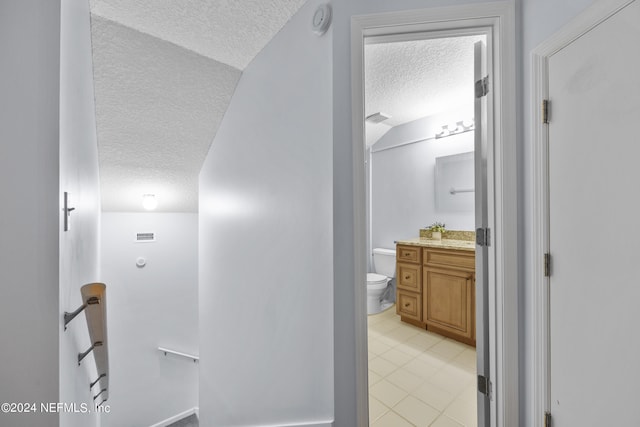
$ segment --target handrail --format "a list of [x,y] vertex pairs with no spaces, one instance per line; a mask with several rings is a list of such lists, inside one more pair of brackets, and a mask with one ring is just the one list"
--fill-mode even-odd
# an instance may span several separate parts
[[77,316],[80,312],[85,311],[86,320],[91,344],[91,347],[87,350],[78,354],[78,365],[80,365],[83,359],[91,352],[93,352],[98,378],[89,385],[90,390],[97,390],[98,392],[94,397],[94,401],[101,396],[101,402],[97,405],[99,406],[108,399],[109,373],[107,331],[106,312],[107,314],[106,301],[106,285],[103,283],[92,283],[81,286],[81,292],[83,305],[72,313],[64,312],[64,321],[65,331],[67,328],[67,324]]
[[158,347],[158,351],[163,352],[165,355],[170,354],[190,359],[192,359],[195,363],[199,361],[199,356],[181,352],[174,350],[169,349],[162,347]]
[[451,187],[449,191],[450,194],[454,195],[460,193],[468,193],[475,192],[475,189],[472,188],[468,189],[456,189],[453,187]]

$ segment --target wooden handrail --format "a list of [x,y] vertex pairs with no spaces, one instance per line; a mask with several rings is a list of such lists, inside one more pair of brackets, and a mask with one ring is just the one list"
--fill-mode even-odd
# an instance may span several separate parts
[[84,311],[86,318],[89,335],[91,343],[91,347],[87,350],[78,354],[78,365],[80,365],[83,359],[91,352],[93,352],[95,362],[98,375],[97,379],[88,385],[92,391],[95,388],[98,392],[94,397],[94,402],[98,397],[102,397],[99,405],[108,399],[109,373],[108,350],[107,327],[106,286],[104,283],[90,283],[81,287],[81,292],[83,305],[72,313],[64,312],[65,331],[68,323],[76,317],[80,312]]

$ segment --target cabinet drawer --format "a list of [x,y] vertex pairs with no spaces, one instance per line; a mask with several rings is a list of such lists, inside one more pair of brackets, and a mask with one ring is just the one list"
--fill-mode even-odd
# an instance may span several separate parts
[[403,288],[407,290],[420,293],[422,289],[421,272],[421,266],[416,264],[397,263],[397,273],[396,271],[397,278],[396,282],[398,288]]
[[402,246],[398,245],[396,252],[398,261],[406,262],[411,263],[421,263],[421,247],[406,246]]
[[423,257],[424,265],[460,268],[467,270],[475,270],[475,252],[467,251],[462,251],[447,249],[444,250],[425,248]]
[[397,295],[396,311],[399,315],[418,321],[422,320],[421,306],[420,299],[420,295],[415,293],[398,290]]

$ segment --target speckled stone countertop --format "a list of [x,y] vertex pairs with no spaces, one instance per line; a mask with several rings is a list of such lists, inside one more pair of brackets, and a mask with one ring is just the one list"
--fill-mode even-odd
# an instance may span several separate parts
[[475,241],[465,240],[446,239],[438,240],[420,237],[419,237],[409,239],[396,241],[396,244],[402,245],[417,246],[435,248],[442,248],[462,250],[471,251],[475,251]]

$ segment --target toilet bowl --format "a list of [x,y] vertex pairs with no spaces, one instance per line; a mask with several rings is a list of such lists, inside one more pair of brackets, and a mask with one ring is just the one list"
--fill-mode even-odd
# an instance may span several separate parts
[[386,276],[374,273],[367,273],[367,314],[375,314],[382,311],[381,300],[382,295],[387,288],[390,279]]
[[383,298],[391,280],[395,274],[396,251],[391,249],[377,248],[373,250],[373,264],[375,273],[368,273],[366,285],[367,291],[367,314],[376,314],[388,308],[393,305],[393,299],[395,296],[392,291],[387,300],[383,301]]

